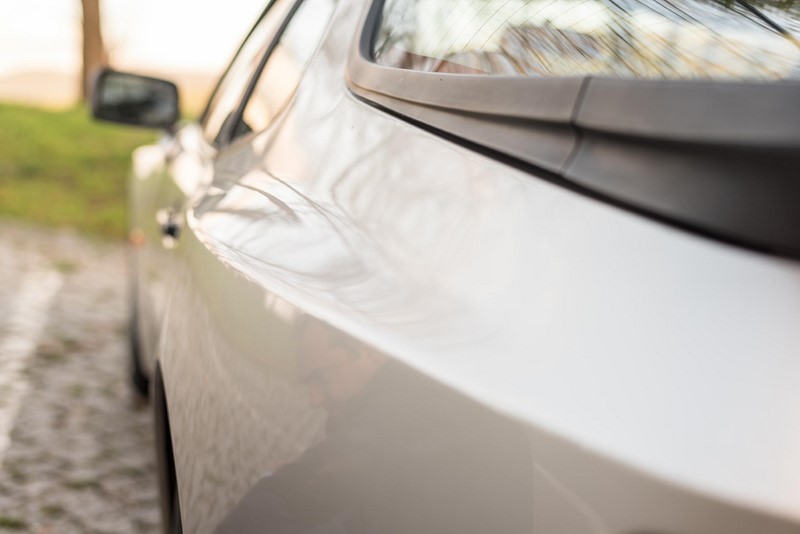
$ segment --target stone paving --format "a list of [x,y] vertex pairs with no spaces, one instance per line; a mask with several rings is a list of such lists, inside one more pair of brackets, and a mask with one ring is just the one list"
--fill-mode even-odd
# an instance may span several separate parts
[[[145,533],[160,532],[157,483],[152,435],[152,415],[147,402],[136,398],[127,383],[126,281],[124,249],[121,245],[93,242],[68,231],[43,230],[14,223],[0,222],[0,352],[0,393],[0,415],[12,413],[8,447],[0,447],[0,532],[26,532],[40,534],[83,533]],[[15,371],[7,364],[23,350],[7,340],[14,336],[14,319],[24,307],[25,283],[51,272],[49,284],[58,279],[57,289],[47,304],[42,324],[20,368]]]

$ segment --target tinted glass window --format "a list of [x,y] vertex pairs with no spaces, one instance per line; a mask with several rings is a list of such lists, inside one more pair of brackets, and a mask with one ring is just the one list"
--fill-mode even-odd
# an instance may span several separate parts
[[304,0],[289,23],[272,52],[261,74],[254,91],[246,106],[242,117],[234,133],[234,137],[264,130],[283,109],[299,85],[302,75],[324,32],[334,8],[334,0]]
[[253,30],[234,59],[211,99],[203,123],[204,135],[209,142],[219,142],[223,127],[238,107],[247,85],[285,16],[292,4],[291,0],[277,0]]
[[529,76],[579,76],[590,75],[631,78],[682,79],[800,79],[800,3],[793,0],[503,0],[386,0],[381,24],[374,49],[375,60],[383,65],[424,71]]

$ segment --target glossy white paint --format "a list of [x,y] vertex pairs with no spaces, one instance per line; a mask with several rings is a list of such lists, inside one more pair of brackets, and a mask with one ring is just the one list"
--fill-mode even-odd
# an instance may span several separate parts
[[[344,82],[344,68],[362,3],[346,0],[339,5],[330,31],[291,105],[270,129],[224,150],[216,161],[191,153],[203,150],[197,129],[185,130],[182,151],[169,169],[186,200],[186,225],[178,249],[164,253],[164,327],[159,350],[170,403],[185,529],[208,533],[264,476],[299,463],[326,440],[326,410],[313,405],[297,372],[302,367],[308,321],[318,321],[327,335],[356,340],[356,349],[415,370],[409,384],[428,379],[492,410],[494,417],[527,432],[534,485],[546,483],[545,493],[565,505],[549,528],[533,522],[533,532],[575,531],[600,532],[670,531],[702,532],[788,532],[800,523],[800,342],[800,265],[691,235],[589,199],[450,143],[383,113],[352,97]],[[376,437],[381,451],[405,450],[407,443]],[[153,196],[165,206],[172,205],[174,192]],[[475,431],[494,424],[479,414]],[[570,465],[588,465],[582,475],[570,471]],[[696,502],[702,512],[680,516]],[[477,405],[463,410],[482,414]]]

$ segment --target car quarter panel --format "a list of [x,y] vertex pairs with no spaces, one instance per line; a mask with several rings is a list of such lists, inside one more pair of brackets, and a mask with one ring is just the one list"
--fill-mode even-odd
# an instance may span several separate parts
[[[191,532],[273,527],[277,532],[316,528],[358,532],[796,532],[800,517],[800,413],[800,338],[800,268],[795,264],[702,239],[585,198],[470,151],[381,112],[349,94],[343,71],[363,5],[340,0],[332,27],[289,108],[269,130],[227,149],[219,158],[210,188],[192,204],[176,255],[160,350],[170,412],[185,529]],[[506,519],[492,526],[477,521],[458,500],[486,513]]]

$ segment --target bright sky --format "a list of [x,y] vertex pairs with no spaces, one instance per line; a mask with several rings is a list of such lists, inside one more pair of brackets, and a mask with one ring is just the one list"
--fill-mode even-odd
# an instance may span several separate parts
[[[164,71],[178,70],[217,73],[223,68],[268,0],[100,0],[105,41],[115,68]],[[80,64],[80,27],[81,15],[80,0],[3,0],[0,7],[0,76],[19,71],[39,70],[76,72]]]

